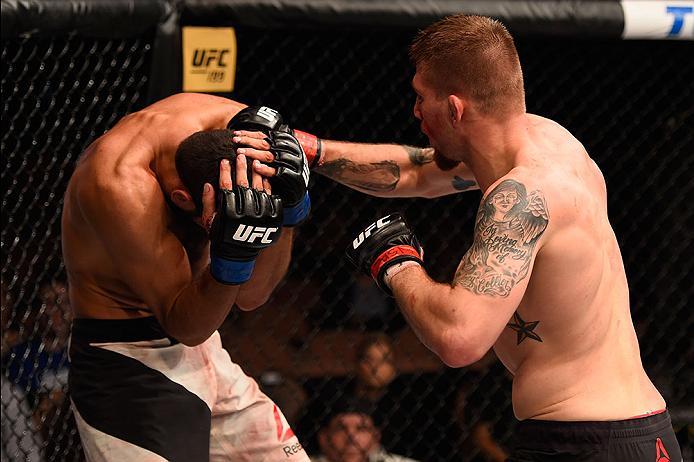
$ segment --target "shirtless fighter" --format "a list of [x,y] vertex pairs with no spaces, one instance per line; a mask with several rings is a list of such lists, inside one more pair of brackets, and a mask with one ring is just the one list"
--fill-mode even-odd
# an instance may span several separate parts
[[[432,25],[420,33],[409,50],[417,71],[412,82],[417,98],[413,111],[433,149],[422,150],[386,145],[363,145],[321,141],[322,153],[313,169],[356,189],[382,196],[437,196],[475,183],[484,192],[477,216],[473,244],[462,259],[451,284],[439,284],[430,279],[422,267],[422,248],[402,217],[397,213],[381,218],[358,234],[348,249],[348,258],[393,296],[420,339],[447,364],[456,368],[477,362],[491,347],[513,375],[513,406],[520,423],[511,461],[559,461],[680,462],[681,456],[664,401],[644,371],[630,313],[628,288],[620,251],[608,219],[605,180],[579,141],[555,122],[526,112],[522,71],[513,39],[501,23],[484,17],[456,15]],[[238,132],[239,141],[252,143],[253,133]],[[273,168],[261,165],[256,171],[272,176]]]
[[[80,160],[66,191],[62,221],[62,241],[74,318],[70,351],[71,367],[69,381],[72,404],[86,456],[91,461],[163,461],[200,462],[209,460],[258,461],[308,461],[306,454],[278,408],[228,356],[216,331],[234,304],[247,311],[262,305],[288,268],[293,226],[305,219],[309,209],[305,155],[290,129],[280,125],[280,115],[267,108],[250,108],[226,99],[200,94],[179,94],[168,98],[123,118],[114,128],[91,144]],[[271,183],[254,172],[249,177],[245,155],[237,155],[227,126],[263,129],[273,145],[265,155],[273,158],[280,174]]]

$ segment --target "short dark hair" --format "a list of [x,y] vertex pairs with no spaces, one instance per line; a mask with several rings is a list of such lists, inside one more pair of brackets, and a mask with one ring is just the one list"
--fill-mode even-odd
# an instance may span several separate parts
[[513,38],[502,23],[489,17],[459,14],[444,18],[419,32],[410,47],[410,57],[413,63],[439,94],[460,91],[478,102],[482,111],[487,113],[525,111],[525,97],[522,70]]
[[329,425],[335,417],[345,414],[360,414],[373,419],[373,415],[375,411],[375,404],[368,401],[346,393],[333,403],[326,417],[325,425]]
[[202,195],[204,184],[209,183],[218,191],[219,167],[221,160],[227,159],[233,164],[236,154],[236,145],[232,140],[233,135],[230,130],[222,129],[200,131],[191,135],[181,142],[175,154],[176,170],[184,185],[190,193],[197,208],[198,215],[202,212]]

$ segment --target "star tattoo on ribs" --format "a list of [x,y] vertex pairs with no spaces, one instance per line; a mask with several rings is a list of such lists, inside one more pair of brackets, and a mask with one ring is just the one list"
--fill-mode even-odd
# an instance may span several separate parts
[[517,312],[515,312],[513,318],[513,322],[509,322],[506,326],[517,332],[517,345],[527,338],[540,342],[544,342],[543,341],[540,336],[534,332],[535,327],[536,328],[540,321],[535,321],[527,322],[523,320]]

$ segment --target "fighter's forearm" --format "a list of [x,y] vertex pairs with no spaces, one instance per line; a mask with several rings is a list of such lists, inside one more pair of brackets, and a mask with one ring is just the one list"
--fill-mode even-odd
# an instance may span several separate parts
[[252,277],[248,282],[238,286],[221,284],[211,276],[209,266],[178,294],[171,306],[160,314],[159,320],[167,333],[183,343],[192,346],[204,342],[223,323],[234,303],[245,309],[255,308],[264,303],[286,272],[290,261],[293,232],[292,228],[284,228],[278,243],[261,252],[257,258]]
[[262,251],[256,260],[255,267],[251,279],[242,285],[236,303],[242,310],[252,310],[264,304],[270,296],[272,292],[285,275],[291,259],[291,255],[294,230],[290,227],[285,227],[279,240],[276,244]]
[[478,358],[478,351],[469,347],[468,343],[464,337],[465,323],[462,311],[463,307],[453,298],[451,285],[438,283],[432,280],[421,266],[415,265],[406,268],[394,276],[390,281],[390,285],[401,311],[422,343],[435,353],[447,364],[458,367],[475,362]]
[[368,194],[384,197],[395,196],[403,192],[412,181],[411,177],[414,164],[409,164],[407,149],[413,150],[417,149],[395,145],[351,143],[323,140],[320,165],[314,168],[316,172],[328,177],[344,185]]
[[166,332],[184,344],[192,346],[202,343],[221,325],[236,301],[239,293],[239,286],[225,285],[218,282],[213,278],[208,268],[178,294],[169,309],[160,313],[159,320]]
[[422,148],[403,145],[354,143],[323,140],[320,165],[314,167],[314,171],[352,188],[371,195],[382,197],[435,197],[475,188],[476,184],[471,172],[463,165],[449,171],[443,171],[434,164],[434,148]]
[[403,270],[390,280],[390,287],[401,311],[421,341],[429,348],[436,353],[436,347],[439,342],[439,335],[450,326],[445,311],[440,311],[435,308],[430,294],[439,289],[444,291],[451,290],[448,286],[434,282],[420,265],[414,265]]

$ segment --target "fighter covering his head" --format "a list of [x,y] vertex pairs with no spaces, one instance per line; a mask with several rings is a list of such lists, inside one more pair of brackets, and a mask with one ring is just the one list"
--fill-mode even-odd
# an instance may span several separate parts
[[[92,461],[309,460],[279,409],[231,359],[221,345],[218,329],[234,304],[247,311],[262,305],[288,269],[293,226],[302,222],[309,213],[307,162],[302,147],[277,113],[267,108],[250,108],[226,99],[200,94],[178,94],[123,118],[107,133],[92,143],[81,157],[66,192],[62,220],[63,253],[70,283],[70,299],[75,312],[70,349],[71,366],[69,384],[73,407],[86,457]],[[254,151],[278,169],[278,176],[270,181],[249,170],[245,155],[237,155],[229,126],[261,130],[272,145],[265,152]]]

